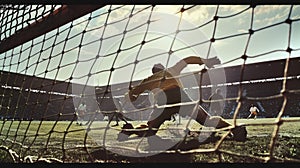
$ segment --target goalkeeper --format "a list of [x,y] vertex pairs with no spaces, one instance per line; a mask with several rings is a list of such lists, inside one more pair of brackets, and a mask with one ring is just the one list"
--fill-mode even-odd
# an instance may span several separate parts
[[[179,79],[174,77],[179,75],[184,68],[189,64],[198,64],[200,65],[205,64],[209,68],[213,67],[213,65],[220,64],[220,60],[216,57],[209,59],[203,59],[199,57],[195,56],[191,56],[181,60],[172,67],[165,69],[163,65],[159,64],[154,65],[153,70],[152,68],[153,75],[145,79],[138,85],[129,90],[125,95],[125,98],[129,101],[134,102],[138,97],[141,94],[145,91],[151,91],[153,97],[152,101],[159,106],[176,104],[177,103],[191,102],[192,100],[184,90],[182,85]],[[150,136],[155,134],[160,126],[165,121],[171,119],[172,115],[178,113],[182,116],[189,116],[196,120],[200,124],[207,127],[222,128],[230,126],[231,124],[227,122],[222,118],[218,116],[210,116],[200,105],[196,106],[194,105],[177,106],[167,107],[163,109],[158,108],[154,108],[147,123],[147,127],[150,129],[145,134],[140,133],[141,137],[143,135]],[[244,141],[246,137],[247,133],[245,127],[237,127],[232,130],[233,136],[234,139]],[[134,133],[139,134],[135,131],[136,132],[125,131],[120,132],[129,135]],[[124,125],[124,128],[132,128],[132,126]]]

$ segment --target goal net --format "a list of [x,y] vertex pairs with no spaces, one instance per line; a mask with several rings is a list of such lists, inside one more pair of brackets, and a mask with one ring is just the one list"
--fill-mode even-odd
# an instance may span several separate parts
[[[0,5],[0,74],[0,162],[164,162],[300,162],[299,138],[300,104],[299,91],[300,65],[300,5],[103,5],[8,5]],[[170,68],[184,58],[195,56],[204,60],[205,65],[188,65],[181,73],[169,78],[165,73],[159,80],[175,80],[181,82],[182,88],[191,100],[164,105],[157,104],[152,94],[158,90],[150,90],[142,92],[134,103],[129,103],[126,94],[142,81],[152,75],[153,65],[159,64],[166,68]],[[201,107],[211,116],[218,115],[231,124],[229,127],[221,128],[205,127],[194,120],[195,109],[188,115],[181,115],[187,106]],[[165,121],[153,136],[136,136],[146,130],[145,125],[153,113],[172,107],[180,107],[178,113]],[[233,129],[242,126],[249,132],[245,141],[236,141],[230,138]],[[122,128],[127,122],[141,129],[126,128],[125,130],[137,134],[120,140]],[[258,108],[258,115],[248,119],[251,103]],[[216,90],[220,90],[223,98],[216,100],[208,99]],[[213,109],[213,103],[221,103],[221,110],[216,114]],[[221,60],[211,67],[205,60]]]

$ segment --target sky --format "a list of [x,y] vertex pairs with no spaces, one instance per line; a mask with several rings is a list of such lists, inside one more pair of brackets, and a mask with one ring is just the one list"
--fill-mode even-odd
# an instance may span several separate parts
[[[211,58],[216,56],[222,61],[220,67],[239,65],[243,63],[243,59],[239,59],[245,52],[249,57],[246,63],[253,63],[287,58],[289,54],[281,50],[286,50],[289,43],[292,50],[290,57],[300,57],[300,5],[293,6],[290,19],[297,20],[291,24],[282,24],[270,26],[287,20],[291,5],[274,5],[258,6],[254,7],[253,26],[254,33],[251,37],[248,47],[246,47],[249,36],[248,31],[251,26],[252,9],[247,5],[203,5],[193,6],[185,5],[184,9],[191,8],[181,13],[179,12],[183,5],[156,5],[151,13],[152,6],[142,5],[130,6],[106,6],[33,40],[22,45],[22,53],[20,54],[21,46],[0,55],[0,70],[7,71],[66,81],[72,76],[71,82],[96,86],[139,80],[151,75],[151,69],[154,64],[161,63],[169,67],[173,65],[179,60],[188,56],[199,56],[203,58]],[[204,66],[191,65],[184,72],[200,70]],[[216,25],[214,21],[210,22],[216,14],[219,18]],[[216,41],[212,43],[208,42],[214,35]],[[135,67],[133,63],[136,59],[140,62]],[[180,31],[176,37],[174,32],[179,29]],[[167,54],[170,50],[174,52],[171,55]],[[246,33],[244,35],[234,36],[234,35]],[[141,46],[143,40],[147,42]],[[127,21],[132,12],[132,17]],[[47,39],[43,44],[42,39]],[[111,13],[107,12],[111,7]],[[149,17],[151,22],[147,24]],[[30,47],[33,42],[34,47]],[[105,22],[109,24],[104,26]],[[118,49],[122,51],[117,53]],[[72,23],[73,27],[69,28]],[[81,48],[77,47],[81,44]]]

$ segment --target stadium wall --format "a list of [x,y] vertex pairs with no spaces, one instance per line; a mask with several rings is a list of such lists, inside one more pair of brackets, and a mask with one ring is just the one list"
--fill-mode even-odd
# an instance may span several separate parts
[[[99,109],[92,101],[100,101],[103,95],[103,91],[107,90],[105,102],[100,105],[100,110],[108,111],[116,109],[109,91],[111,86],[86,86],[63,81],[54,80],[10,72],[0,71],[1,76],[0,81],[1,85],[0,90],[0,99],[1,103],[0,110],[0,118],[20,120],[56,120],[59,115],[59,120],[70,120],[74,119],[74,113],[76,107],[82,99],[87,103],[89,112],[94,112]],[[244,71],[244,78],[240,80],[241,66],[225,67],[226,80],[227,98],[232,98],[237,97],[239,84],[232,84],[241,81],[250,81],[247,83],[242,83],[243,89],[246,90],[245,95],[251,97],[261,97],[270,96],[275,94],[279,94],[282,88],[282,81],[285,63],[286,60],[278,60],[251,64],[247,64]],[[252,103],[259,103],[263,108],[263,113],[261,117],[275,117],[279,111],[282,104],[282,98],[257,101],[247,101],[243,102],[243,106],[241,111],[239,117],[243,118],[248,115],[248,106]],[[300,89],[300,57],[296,58],[291,58],[288,74],[290,78],[287,82],[287,90],[294,90]],[[288,104],[285,114],[287,116],[300,116],[300,100],[297,94],[290,93]],[[212,87],[203,87],[210,85],[209,77],[206,72],[203,77],[202,90],[202,95],[203,99],[207,99],[211,92]],[[226,101],[223,116],[226,118],[232,118],[232,111],[236,105],[236,101]],[[74,87],[78,90],[83,90],[82,94],[74,94]],[[217,68],[211,70],[211,74],[221,70]],[[127,84],[120,83],[117,87],[126,87]],[[208,108],[208,103],[203,103],[204,108]],[[134,81],[133,85],[137,84],[140,81]],[[144,119],[149,115],[145,114]],[[199,76],[194,77],[199,78]]]

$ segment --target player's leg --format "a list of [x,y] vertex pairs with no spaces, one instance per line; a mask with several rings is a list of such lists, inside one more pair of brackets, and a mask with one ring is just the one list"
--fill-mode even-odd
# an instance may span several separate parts
[[174,123],[176,120],[175,115],[172,115],[173,121]]
[[166,120],[171,120],[172,116],[178,112],[180,108],[181,107],[169,107],[162,109],[155,109],[151,114],[149,121],[147,123],[148,127],[151,129],[153,128],[157,130]]
[[[184,117],[187,116],[189,116],[195,120],[202,125],[208,127],[221,128],[226,127],[232,125],[226,121],[221,117],[217,116],[211,116],[201,105],[191,104],[193,105],[184,105],[178,108],[180,108],[181,109],[177,109],[180,115]],[[181,99],[180,102],[192,102],[192,100],[190,97],[183,89],[179,88],[180,94]],[[177,96],[179,95],[175,95],[172,97]]]
[[[122,130],[118,135],[118,140],[123,141],[121,140],[126,140],[130,135],[135,134],[141,137],[144,136],[151,136],[156,134],[158,130],[158,129],[163,123],[166,119],[166,114],[172,110],[166,110],[168,111],[163,110],[164,113],[162,113],[157,109],[153,109],[155,110],[151,113],[150,118],[146,125],[139,126],[134,128],[132,125],[133,124],[128,123],[123,125]],[[145,129],[143,130],[135,131],[131,131],[127,129]],[[163,114],[165,115],[160,115]],[[171,118],[171,115],[170,116]]]
[[[178,106],[173,106],[175,107],[156,108],[153,111],[150,115],[149,121],[147,123],[150,129],[153,128],[154,128],[158,129],[162,123],[163,124],[165,120],[171,120],[172,116],[179,112],[180,107]],[[155,99],[158,106],[169,105],[182,102],[181,95],[182,97],[181,91],[182,89],[178,87],[175,87],[175,88],[167,90],[163,92],[160,92],[155,95]]]
[[78,114],[77,120],[77,124],[81,125],[79,124],[81,124],[82,116],[80,109],[77,114]]
[[121,119],[123,121],[127,124],[128,123],[126,119],[122,116]]
[[[218,129],[220,128],[224,128],[232,125],[221,117],[217,116],[209,116],[207,112],[200,106],[199,106],[197,115],[196,116],[196,121],[203,125],[204,126],[209,127],[213,127]],[[247,131],[245,126],[237,126],[231,130],[232,134],[230,134],[233,139],[233,140],[240,141],[245,141],[247,136]]]
[[202,125],[208,127],[221,128],[227,127],[231,125],[229,122],[225,121],[222,117],[218,116],[211,116],[207,113],[205,109],[199,105],[197,111],[195,120]]
[[[208,112],[200,105],[196,106],[194,105],[190,105],[192,106],[181,106],[179,113],[180,115],[184,116],[188,115],[192,118],[194,119],[200,124],[207,127],[213,127],[218,129],[220,128],[224,128],[232,125],[221,117],[219,116],[210,116]],[[234,139],[238,141],[243,141],[246,139],[247,133],[246,128],[243,126],[238,126],[233,129],[232,128],[233,138]],[[183,102],[187,101],[191,101],[191,99],[186,93],[183,89],[181,93],[182,98],[181,98]]]
[[78,126],[79,123],[79,118],[80,120],[79,116],[80,118],[79,113],[77,110],[76,115],[76,123]]
[[81,114],[80,125],[83,125],[84,121],[84,116],[85,116],[83,112]]
[[[122,130],[121,133],[126,134],[126,136],[130,136],[132,134],[136,134],[140,136],[148,136],[155,135],[157,132],[160,126],[167,120],[171,120],[172,115],[173,115],[179,112],[180,107],[178,106],[173,106],[175,107],[158,108],[154,108],[151,114],[147,123],[146,127],[143,126],[142,128],[148,128],[148,130],[142,131],[137,131],[133,132],[127,131]],[[180,103],[181,101],[181,96],[179,87],[158,93],[155,97],[157,105],[162,106],[168,104]],[[132,127],[132,125],[130,124],[126,124],[122,127]],[[139,126],[137,129],[140,128]],[[119,136],[123,138],[124,137]]]
[[119,119],[120,119],[126,123],[127,124],[128,123],[126,119],[122,113],[121,112],[117,115],[119,115]]
[[[160,125],[166,120],[170,120],[172,115],[179,113],[179,115],[184,116],[182,117],[189,116],[194,119],[199,123],[204,126],[218,128],[216,129],[228,127],[232,125],[221,117],[219,116],[210,116],[206,110],[201,106],[196,104],[192,104],[190,105],[175,106],[173,107],[165,108],[163,112],[157,117],[153,120],[150,120],[148,123],[149,126],[155,128],[159,128]],[[169,90],[165,93],[167,97],[167,104],[181,103],[188,102],[192,102],[192,100],[184,90],[180,88],[175,88],[171,90]],[[246,129],[247,128],[238,126],[232,130],[233,135],[235,140],[240,140],[242,141],[246,139],[247,133]]]
[[116,123],[114,126],[118,126],[119,124],[118,125],[119,121],[118,113],[115,113],[114,116]]
[[251,118],[252,114],[251,112],[248,117],[247,118],[247,119]]
[[81,110],[80,113],[80,117],[79,124],[82,125],[83,119],[83,114]]
[[[179,114],[184,116],[188,115],[192,118],[194,119],[200,124],[207,127],[213,127],[218,129],[220,128],[224,128],[232,125],[221,117],[219,116],[210,116],[208,112],[201,106],[197,106],[193,105],[195,106],[182,106],[180,110]],[[233,135],[233,139],[239,141],[244,141],[246,140],[247,132],[245,127],[243,126],[238,126],[231,130]],[[188,99],[188,95],[184,95],[186,96],[186,99]]]

